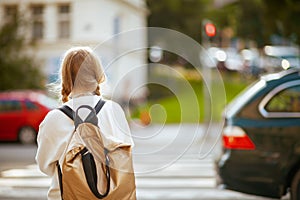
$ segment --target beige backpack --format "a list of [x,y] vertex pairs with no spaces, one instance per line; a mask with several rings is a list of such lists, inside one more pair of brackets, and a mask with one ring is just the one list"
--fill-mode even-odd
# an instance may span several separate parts
[[[63,200],[92,200],[96,199],[113,200],[136,200],[136,191],[135,180],[132,162],[131,146],[127,144],[123,144],[112,139],[105,138],[98,127],[98,119],[97,114],[103,106],[106,101],[100,100],[95,107],[95,108],[85,105],[80,106],[74,114],[72,109],[67,106],[59,108],[62,111],[73,120],[74,119],[75,128],[67,148],[64,158],[57,162],[61,195]],[[84,121],[78,115],[78,111],[83,108],[91,111]]]

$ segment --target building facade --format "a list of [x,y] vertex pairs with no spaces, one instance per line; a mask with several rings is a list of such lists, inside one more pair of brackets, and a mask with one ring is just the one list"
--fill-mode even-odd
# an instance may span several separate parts
[[117,98],[127,98],[129,93],[132,98],[139,98],[145,94],[144,88],[136,92],[132,92],[145,83],[147,76],[147,72],[146,68],[142,67],[147,61],[147,55],[145,50],[136,51],[135,48],[147,46],[147,34],[144,28],[147,26],[147,18],[148,12],[144,0],[0,0],[0,15],[1,23],[10,18],[13,13],[17,11],[29,22],[29,26],[26,26],[24,33],[26,39],[35,43],[34,47],[30,50],[41,63],[41,68],[48,78],[48,83],[57,80],[59,67],[62,56],[65,51],[71,47],[78,46],[89,46],[94,49],[102,61],[107,77],[107,82],[110,88],[110,92]]

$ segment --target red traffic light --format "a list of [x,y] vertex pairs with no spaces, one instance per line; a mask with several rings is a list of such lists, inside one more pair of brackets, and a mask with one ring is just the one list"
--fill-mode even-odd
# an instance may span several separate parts
[[204,29],[205,27],[205,32],[208,37],[214,37],[216,34],[216,26],[212,23],[206,23]]

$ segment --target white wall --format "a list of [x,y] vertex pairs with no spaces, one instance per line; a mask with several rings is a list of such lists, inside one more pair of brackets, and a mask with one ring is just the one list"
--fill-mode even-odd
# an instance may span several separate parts
[[[132,34],[121,34],[121,36],[114,35],[118,32],[130,31],[140,27],[146,27],[146,14],[144,10],[140,10],[136,7],[123,2],[112,0],[88,0],[86,1],[76,0],[73,5],[73,18],[72,16],[74,26],[72,32],[73,32],[72,39],[73,42],[89,41],[95,44],[96,51],[103,62],[109,85],[114,92],[114,98],[124,98],[136,88],[142,85],[146,82],[147,74],[146,68],[142,68],[138,70],[133,69],[145,64],[147,58],[145,50],[133,53],[126,53],[122,55],[125,52],[129,52],[133,50],[137,47],[146,47],[147,43],[147,34],[143,31],[137,31]],[[139,92],[134,95],[137,96],[142,95],[143,92]],[[117,61],[113,61],[119,57],[120,57]],[[116,24],[118,24],[118,28],[116,28]]]
[[[126,96],[126,92],[130,91],[146,82],[147,70],[138,70],[134,73],[131,71],[146,62],[146,51],[142,50],[134,53],[128,53],[122,56],[119,60],[108,66],[109,62],[116,58],[120,53],[134,50],[138,46],[146,47],[147,43],[147,36],[145,32],[141,31],[135,32],[132,36],[128,35],[122,39],[113,38],[116,33],[135,29],[139,27],[146,27],[148,11],[146,10],[144,0],[0,0],[0,15],[3,15],[3,6],[9,4],[17,4],[25,10],[29,8],[31,3],[42,3],[45,7],[43,18],[45,24],[44,37],[31,51],[37,58],[43,62],[43,68],[46,73],[52,74],[57,73],[60,60],[64,51],[73,46],[84,45],[88,45],[95,49],[107,69],[108,78],[108,82],[113,90],[117,86],[116,90],[119,98]],[[57,7],[60,3],[69,3],[71,7],[71,14],[70,18],[71,24],[70,39],[58,39],[58,24]]]

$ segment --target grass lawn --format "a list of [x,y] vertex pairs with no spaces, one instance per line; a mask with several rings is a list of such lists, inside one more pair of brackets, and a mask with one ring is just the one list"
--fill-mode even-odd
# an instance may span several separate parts
[[[154,100],[150,99],[146,105],[140,107],[138,112],[143,111],[149,112],[151,119],[152,123],[194,123],[203,122],[205,118],[204,114],[207,107],[209,108],[209,105],[204,105],[205,99],[203,88],[203,83],[201,80],[195,81],[189,81],[189,85],[179,82],[183,80],[177,80],[177,84],[179,88],[176,95],[169,95],[163,98],[158,98]],[[239,74],[233,74],[224,76],[223,77],[223,83],[220,83],[220,81],[212,81],[210,98],[211,106],[210,112],[211,114],[210,118],[215,121],[219,121],[221,119],[223,110],[227,103],[228,103],[239,93],[247,86],[253,81],[251,81],[242,79]],[[156,92],[151,90],[150,90],[150,92]]]

